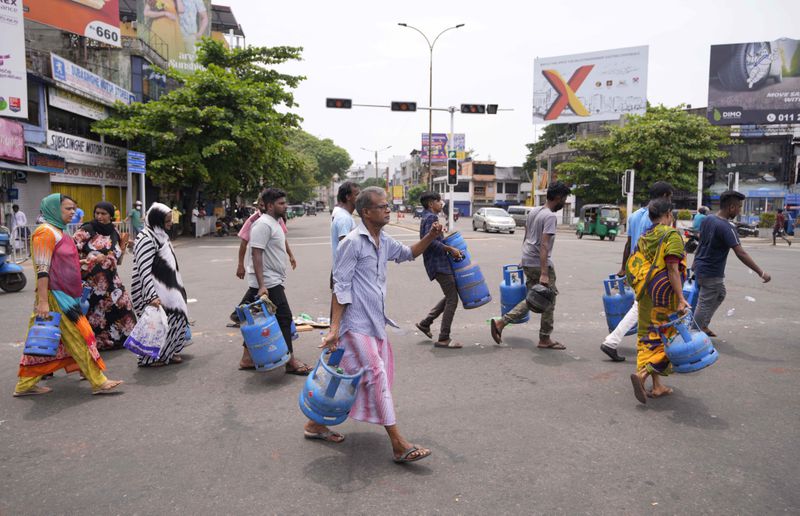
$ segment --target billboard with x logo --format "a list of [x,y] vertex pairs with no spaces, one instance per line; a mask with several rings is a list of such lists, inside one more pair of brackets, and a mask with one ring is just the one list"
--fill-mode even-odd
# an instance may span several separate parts
[[547,58],[536,58],[534,64],[533,123],[576,123],[580,122],[616,120],[624,114],[641,114],[645,112],[648,56],[648,46],[642,46]]

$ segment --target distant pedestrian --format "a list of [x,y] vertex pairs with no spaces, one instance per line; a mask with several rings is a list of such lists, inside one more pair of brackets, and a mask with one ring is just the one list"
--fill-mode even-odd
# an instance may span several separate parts
[[138,200],[134,203],[133,208],[125,221],[129,221],[130,227],[131,240],[135,242],[136,239],[139,233],[143,230],[144,226],[142,219],[141,211],[142,207],[142,202]]
[[96,338],[98,350],[120,349],[135,325],[136,321],[130,297],[118,273],[118,266],[122,260],[126,249],[123,240],[111,220],[114,208],[112,204],[107,202],[100,202],[95,206],[93,219],[76,230],[73,236],[81,261],[81,274],[86,286],[90,287],[92,291],[88,299],[89,309],[87,316]]
[[333,269],[335,265],[336,256],[339,243],[342,240],[354,229],[356,225],[352,215],[355,209],[355,202],[360,192],[359,184],[351,181],[346,181],[340,185],[337,194],[337,204],[333,209],[331,215],[331,232],[332,262],[330,280],[330,289],[333,290]]
[[[377,187],[369,187],[360,192],[356,201],[356,207],[362,222],[339,243],[334,271],[334,293],[332,297],[332,319],[330,331],[323,339],[322,345],[332,351],[339,347],[345,351],[339,365],[349,375],[363,368],[364,372],[359,389],[349,415],[352,419],[385,426],[391,443],[394,462],[401,463],[417,461],[431,455],[431,450],[407,441],[398,430],[391,390],[394,376],[393,353],[385,331],[386,324],[395,325],[385,314],[387,287],[387,261],[392,260],[398,263],[411,260],[420,255],[443,230],[436,222],[425,237],[410,247],[403,245],[385,233],[382,228],[389,223],[391,214],[385,191]],[[305,438],[338,443],[344,441],[344,436],[312,421],[307,421],[304,428]]]
[[[626,275],[626,267],[629,256],[636,251],[639,238],[650,229],[653,224],[649,216],[649,203],[636,211],[628,217],[627,240],[623,253],[621,266],[617,276],[622,277]],[[611,333],[606,336],[600,347],[601,351],[615,362],[625,361],[625,357],[618,354],[617,349],[623,338],[637,323],[639,317],[638,308],[638,302],[634,299],[633,305]],[[674,190],[670,184],[659,180],[651,185],[649,191],[650,203],[660,199],[671,201]]]
[[776,238],[779,237],[783,239],[790,247],[792,242],[786,237],[786,218],[783,213],[784,209],[778,209],[777,211],[776,218],[772,233],[773,239],[773,246],[777,245],[776,244]]
[[[547,192],[547,201],[545,205],[531,210],[527,216],[525,227],[525,235],[523,240],[521,264],[526,277],[526,286],[529,291],[535,285],[540,284],[550,288],[557,296],[556,275],[551,257],[557,230],[557,219],[556,212],[563,208],[571,191],[564,183],[557,181],[549,186]],[[551,335],[554,328],[555,299],[542,315],[540,324],[538,348],[562,350],[567,348],[558,341],[552,340]],[[492,339],[498,344],[502,344],[502,331],[508,325],[523,318],[529,312],[527,300],[523,300],[499,320],[492,319],[490,322]]]
[[83,210],[76,204],[76,208],[72,218],[70,222],[72,224],[82,224],[84,219],[85,214]]
[[[430,338],[434,338],[430,327],[437,317],[442,316],[439,334],[434,346],[442,348],[461,348],[462,344],[450,338],[451,326],[459,300],[455,279],[448,255],[458,260],[462,258],[461,252],[456,248],[443,244],[443,237],[439,236],[431,242],[430,246],[423,253],[424,265],[430,281],[436,280],[445,296],[434,306],[423,320],[416,324],[417,329]],[[438,222],[439,215],[443,210],[443,202],[439,193],[433,192],[425,192],[419,197],[424,210],[420,218],[420,239],[430,232],[431,227]]]
[[185,345],[186,331],[189,325],[188,317],[187,298],[176,257],[168,233],[172,225],[170,208],[160,203],[153,203],[146,214],[145,227],[135,241],[131,293],[133,303],[137,316],[141,317],[147,305],[163,308],[167,315],[169,328],[166,341],[157,358],[139,356],[138,366],[143,367],[156,367],[184,361],[179,355]]
[[57,192],[44,198],[40,204],[45,222],[37,227],[32,236],[32,256],[37,279],[34,311],[30,318],[28,328],[33,325],[36,317],[49,318],[52,311],[61,315],[60,326],[61,338],[55,358],[23,355],[19,368],[19,379],[13,396],[41,395],[52,391],[49,387],[37,386],[42,377],[63,368],[69,372],[78,368],[91,385],[93,394],[102,394],[110,391],[124,382],[108,380],[103,373],[106,367],[96,348],[96,340],[89,321],[81,312],[80,303],[82,292],[79,257],[74,241],[66,234],[67,222],[73,220],[75,201]]
[[[293,351],[291,326],[292,322],[292,312],[285,292],[286,268],[289,257],[286,245],[286,233],[279,221],[287,210],[286,193],[276,188],[268,188],[262,193],[261,200],[265,211],[251,226],[249,238],[246,269],[249,288],[241,304],[246,304],[266,295],[277,308],[276,317],[291,357],[285,367],[286,374],[308,375],[312,368],[295,357]],[[248,350],[245,345],[239,365],[240,369],[254,369],[254,364]]]
[[699,233],[701,229],[702,222],[707,218],[709,212],[709,208],[705,206],[700,206],[698,212],[695,216],[693,220],[692,229]]
[[765,283],[771,281],[771,276],[758,266],[750,256],[742,247],[735,228],[730,221],[739,215],[745,195],[733,190],[724,192],[720,196],[720,208],[716,215],[711,215],[704,223],[699,244],[692,267],[695,273],[699,290],[695,322],[710,337],[718,336],[708,327],[714,314],[726,297],[726,289],[724,283],[724,276],[728,253],[732,249],[739,260],[758,275]]
[[[28,222],[27,218],[24,212],[20,210],[19,206],[16,204],[12,204],[13,218],[13,224],[12,231],[16,234],[15,238],[22,241],[27,241],[30,233],[27,226]],[[17,246],[21,248],[21,244]]]
[[172,204],[171,215],[172,224],[171,233],[171,239],[177,238],[180,230],[180,222],[182,214],[175,203]]

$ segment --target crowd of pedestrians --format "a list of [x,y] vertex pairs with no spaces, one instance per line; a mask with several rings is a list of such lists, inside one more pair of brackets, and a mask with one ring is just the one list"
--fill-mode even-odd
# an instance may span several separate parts
[[[120,233],[114,223],[116,207],[106,202],[97,203],[88,222],[71,197],[53,193],[41,201],[42,224],[31,234],[32,253],[37,279],[33,312],[28,323],[60,313],[61,342],[55,357],[22,356],[14,397],[44,394],[51,390],[38,381],[60,369],[79,370],[96,395],[113,391],[123,382],[106,379],[100,350],[121,348],[148,306],[162,308],[169,328],[158,356],[139,356],[139,367],[158,367],[182,362],[181,352],[188,343],[189,319],[186,294],[170,235],[181,214],[161,203],[153,203],[141,218],[139,202],[129,217],[132,234]],[[434,322],[441,317],[434,347],[455,349],[463,347],[451,334],[459,299],[451,261],[462,258],[460,250],[446,244],[439,218],[444,206],[439,193],[422,193],[419,241],[407,247],[383,231],[390,218],[390,205],[383,189],[372,187],[361,190],[355,182],[341,184],[331,218],[330,328],[319,347],[344,350],[339,367],[348,374],[363,370],[363,378],[349,417],[386,428],[395,462],[412,462],[430,456],[431,450],[407,440],[398,429],[391,387],[395,377],[393,352],[385,328],[396,324],[386,315],[387,263],[410,261],[422,254],[426,276],[440,286],[443,296],[415,327],[432,340]],[[670,394],[673,390],[661,382],[672,370],[661,336],[670,337],[676,330],[659,328],[675,313],[690,309],[681,287],[690,274],[695,274],[700,296],[695,321],[710,338],[717,336],[708,326],[725,296],[724,273],[729,250],[766,283],[772,279],[744,250],[730,221],[739,215],[744,195],[731,190],[720,195],[720,211],[711,215],[706,207],[694,220],[700,243],[690,269],[683,240],[674,223],[671,184],[656,181],[650,188],[650,202],[628,216],[626,241],[619,273],[636,293],[633,306],[599,347],[614,363],[626,361],[617,351],[623,337],[637,324],[637,364],[631,379],[635,398],[642,403]],[[258,198],[255,211],[241,227],[236,277],[248,281],[241,305],[268,298],[290,354],[285,373],[306,376],[313,370],[293,354],[293,316],[285,286],[288,268],[298,266],[288,242],[286,223],[287,199],[284,191],[268,187]],[[564,206],[571,190],[559,181],[548,187],[546,204],[528,212],[520,259],[528,291],[545,289],[550,297],[539,322],[538,348],[563,351],[567,346],[553,339],[555,303],[558,292],[552,255],[557,232],[557,214]],[[490,337],[500,346],[507,326],[522,320],[533,306],[525,299],[501,317],[490,319]],[[340,443],[346,436],[309,419],[304,426],[305,438]],[[117,271],[127,253],[129,238],[133,243],[133,274],[129,295]],[[238,369],[255,369],[246,345]],[[88,311],[83,315],[80,304],[84,287],[88,289]],[[68,223],[82,224],[71,237],[66,230]],[[23,226],[25,217],[15,205],[15,220]],[[230,315],[234,326],[240,322],[235,312]]]

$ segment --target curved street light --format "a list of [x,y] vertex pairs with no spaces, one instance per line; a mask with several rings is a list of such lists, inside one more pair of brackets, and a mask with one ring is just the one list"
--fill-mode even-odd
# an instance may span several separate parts
[[[392,148],[390,144],[389,146],[379,149],[368,149],[361,146],[361,150],[374,153],[375,159],[374,165],[376,174],[376,180],[378,177],[378,153]],[[386,183],[386,190],[388,196],[389,186],[389,179],[388,168],[387,166]]]
[[[443,34],[449,31],[463,27],[464,23],[449,27],[443,30],[432,41],[419,29],[405,23],[399,23],[397,25],[414,30],[423,36],[429,48],[430,53],[429,70],[429,107],[432,107],[432,84],[433,50],[436,43]],[[428,174],[429,188],[433,189],[432,158],[431,152],[432,148],[432,111],[429,110],[428,152]]]

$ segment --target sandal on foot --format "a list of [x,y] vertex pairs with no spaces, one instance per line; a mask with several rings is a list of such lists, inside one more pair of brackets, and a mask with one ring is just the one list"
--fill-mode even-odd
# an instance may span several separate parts
[[495,319],[490,319],[490,325],[491,335],[496,344],[502,344],[502,331],[497,326]]
[[306,376],[310,374],[313,369],[306,364],[302,364],[298,367],[293,369],[286,369],[285,373],[291,375]]
[[107,380],[104,384],[97,388],[93,390],[92,394],[95,395],[106,394],[110,394],[112,390],[124,383],[123,381],[117,381]]
[[40,395],[48,393],[52,391],[52,389],[48,387],[35,386],[28,390],[20,392],[15,391],[13,394],[14,397],[19,397]]
[[459,349],[463,347],[461,343],[452,340],[452,339],[448,339],[445,341],[438,341],[434,343],[434,347],[441,348]]
[[645,389],[642,381],[638,374],[631,374],[630,376],[633,387],[635,397],[640,403],[645,404],[647,403],[647,398]]
[[419,323],[415,323],[415,327],[427,337],[432,339],[432,333],[429,327],[427,328]]
[[564,345],[559,342],[555,341],[554,341],[549,345],[540,345],[542,344],[537,345],[538,348],[542,349],[546,349],[563,350],[567,348]]
[[255,365],[244,365],[240,363],[238,369],[241,370],[255,370]]
[[183,358],[176,354],[171,357],[170,359],[170,363],[174,363],[178,364],[183,362]]
[[[406,450],[399,456],[393,457],[393,461],[398,464],[405,463],[414,462],[425,458],[431,455],[431,450],[412,445],[412,447]],[[412,457],[415,453],[416,455]]]
[[313,432],[304,431],[304,438],[311,440],[321,440],[327,442],[336,443],[340,443],[344,441],[345,437],[344,435],[334,431],[328,431],[316,433]]
[[673,393],[674,392],[672,388],[666,388],[666,390],[660,394],[656,394],[651,390],[652,391],[647,391],[647,396],[651,398],[657,398],[669,395]]

